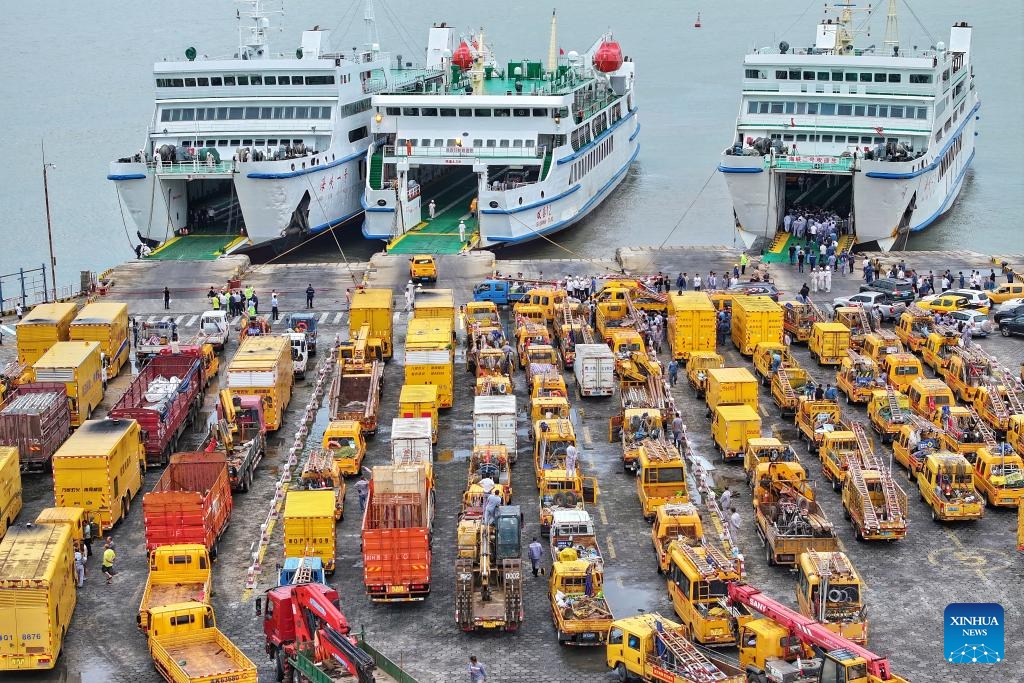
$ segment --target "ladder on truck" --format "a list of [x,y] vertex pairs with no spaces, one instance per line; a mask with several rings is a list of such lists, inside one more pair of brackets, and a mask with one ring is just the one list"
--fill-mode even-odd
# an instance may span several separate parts
[[588,322],[580,318],[573,309],[568,296],[563,299],[563,315],[567,324],[569,324],[571,329],[579,329],[581,339],[575,343],[590,344],[595,343],[592,331]]
[[868,529],[878,529],[880,526],[878,522],[867,485],[864,479],[861,461],[856,457],[851,457],[847,459],[847,468],[846,477],[857,490],[860,496],[862,520],[863,526]]
[[997,454],[999,450],[998,442],[993,431],[987,423],[983,421],[973,407],[968,407],[968,411],[976,420],[978,430],[981,436],[983,441],[991,454]]
[[[687,460],[694,475],[695,484],[714,530],[714,538],[718,540],[725,552],[732,557],[731,565],[742,578],[746,576],[744,564],[738,548],[734,542],[727,523],[718,504],[718,499],[712,488],[714,484],[713,476],[705,469],[695,451],[687,433],[683,432],[684,443],[683,456]],[[704,539],[709,536],[707,530]]]
[[1006,404],[1003,400],[998,385],[993,381],[986,379],[983,385],[986,390],[987,395],[992,407],[992,411],[1000,422],[1008,420],[1009,415]]
[[829,320],[825,315],[823,311],[812,301],[808,298],[807,304],[813,315],[817,318],[817,322],[825,322]]
[[861,326],[862,334],[867,334],[872,332],[874,328],[871,323],[871,318],[863,306],[856,307],[857,313]]
[[993,373],[996,377],[1002,381],[1006,394],[1006,401],[1012,414],[1017,415],[1024,414],[1024,398],[1019,391],[1016,377],[1006,368],[995,362],[992,367]]
[[645,318],[641,317],[638,311],[632,302],[632,298],[627,291],[624,299],[627,309],[629,318],[632,320],[633,327],[641,334],[648,331],[648,324],[644,322]]
[[902,423],[906,420],[900,404],[894,388],[891,384],[887,384],[886,387],[887,399],[890,412],[890,418],[893,423]]
[[692,683],[713,683],[726,680],[726,675],[700,653],[692,643],[688,640],[677,630],[664,627],[659,620],[656,624],[657,635],[671,654],[675,662],[674,666],[665,666],[666,669]]
[[783,394],[786,400],[789,405],[795,405],[796,399],[796,395],[789,380],[787,371],[785,367],[780,367],[776,372],[777,377]]
[[697,552],[695,548],[685,543],[679,543],[677,545],[694,566],[697,571],[703,578],[707,579],[717,577],[722,569],[729,569],[729,565],[719,566],[714,556],[709,559],[707,555],[703,555]]

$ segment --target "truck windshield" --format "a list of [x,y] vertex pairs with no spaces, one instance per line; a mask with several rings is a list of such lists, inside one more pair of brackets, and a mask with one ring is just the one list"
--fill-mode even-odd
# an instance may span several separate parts
[[680,467],[666,467],[664,468],[653,468],[647,471],[646,476],[647,483],[680,483],[684,481],[683,469]]
[[695,597],[698,599],[716,599],[722,597],[726,597],[728,590],[726,580],[714,580],[697,582],[695,586]]

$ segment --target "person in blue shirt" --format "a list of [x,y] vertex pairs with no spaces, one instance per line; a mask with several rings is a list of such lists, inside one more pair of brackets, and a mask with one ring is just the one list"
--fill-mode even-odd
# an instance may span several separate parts
[[827,384],[824,394],[824,399],[835,401],[838,397],[838,393],[837,388],[831,385],[832,384]]

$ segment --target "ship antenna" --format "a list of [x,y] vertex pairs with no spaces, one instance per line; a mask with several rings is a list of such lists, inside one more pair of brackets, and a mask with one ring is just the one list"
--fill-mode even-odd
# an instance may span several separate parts
[[375,22],[375,16],[373,0],[367,0],[364,15],[364,22],[366,26],[367,36],[367,47],[371,52],[375,52],[379,50],[379,38]]
[[884,43],[887,48],[891,48],[891,52],[894,57],[898,54],[900,41],[899,34],[899,22],[897,12],[897,4],[896,0],[889,0]]
[[556,11],[553,8],[551,20],[550,35],[547,70],[552,74],[556,72],[558,64],[557,61],[557,26]]
[[253,25],[243,29],[241,22],[241,12],[236,9],[236,18],[239,22],[239,58],[244,59],[265,58],[269,56],[267,36],[270,23],[268,14],[263,9],[260,0],[238,0],[239,2],[250,5],[251,10],[247,12],[248,18],[252,19]]

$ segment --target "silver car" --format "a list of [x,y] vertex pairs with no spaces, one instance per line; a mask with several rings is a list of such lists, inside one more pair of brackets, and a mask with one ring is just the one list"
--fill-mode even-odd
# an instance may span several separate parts
[[883,321],[896,321],[902,312],[906,310],[906,306],[900,303],[892,304],[886,303],[886,293],[874,291],[865,291],[845,297],[838,297],[833,300],[833,307],[847,306],[852,307],[862,307],[868,312],[877,311]]
[[972,336],[977,337],[986,337],[997,329],[986,314],[973,310],[951,311],[948,315],[959,324],[960,322],[966,323],[970,322],[974,324],[972,332]]

